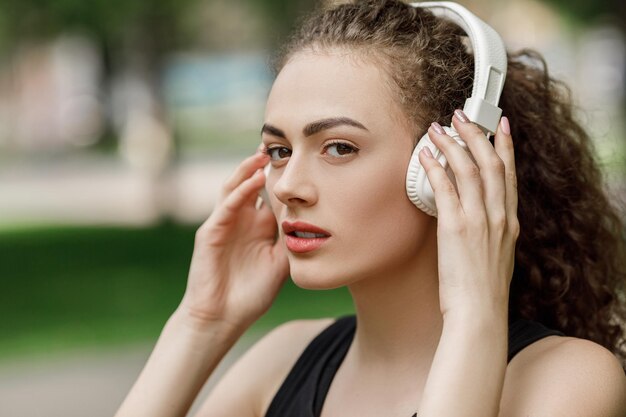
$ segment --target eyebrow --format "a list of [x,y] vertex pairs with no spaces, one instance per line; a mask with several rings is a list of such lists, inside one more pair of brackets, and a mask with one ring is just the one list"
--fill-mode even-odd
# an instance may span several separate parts
[[[346,117],[333,117],[318,120],[310,123],[305,126],[302,131],[304,136],[307,137],[311,136],[323,130],[329,129],[337,126],[346,125],[352,126],[367,131],[369,131],[363,124],[353,119]],[[286,139],[285,133],[280,129],[270,124],[266,123],[262,126],[261,135],[265,133]]]

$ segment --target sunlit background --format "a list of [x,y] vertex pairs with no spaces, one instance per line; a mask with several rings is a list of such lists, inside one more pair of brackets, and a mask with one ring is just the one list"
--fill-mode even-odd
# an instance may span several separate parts
[[[284,40],[299,17],[314,7],[314,0],[0,0],[0,295],[0,416],[112,416],[139,373],[163,325],[183,295],[196,227],[210,214],[220,185],[242,158],[256,150],[265,102],[273,78],[267,62],[271,51]],[[511,52],[528,46],[543,52],[552,74],[570,83],[579,109],[578,115],[592,136],[613,202],[623,208],[626,200],[626,163],[624,90],[626,86],[626,9],[622,0],[571,1],[561,0],[460,1],[498,30]],[[335,316],[353,312],[346,290],[308,292],[287,283],[270,311],[255,324],[226,359],[219,372],[256,338],[275,325],[294,318]]]

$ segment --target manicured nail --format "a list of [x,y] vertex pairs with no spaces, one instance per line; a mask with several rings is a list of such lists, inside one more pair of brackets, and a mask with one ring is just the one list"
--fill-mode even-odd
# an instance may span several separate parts
[[468,123],[469,121],[469,120],[462,110],[458,109],[457,108],[454,112],[455,116],[462,122],[464,123]]
[[424,154],[428,157],[433,158],[433,156],[430,150],[426,145],[420,152]]
[[445,132],[441,125],[437,122],[432,122],[431,125],[436,132],[440,134],[445,134]]
[[506,135],[510,135],[511,134],[510,129],[510,125],[507,117],[505,116],[504,115],[501,119],[500,124],[502,132],[506,134]]

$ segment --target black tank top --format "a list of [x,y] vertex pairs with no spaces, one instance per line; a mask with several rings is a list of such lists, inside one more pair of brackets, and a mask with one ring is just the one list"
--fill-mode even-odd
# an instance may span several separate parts
[[[354,315],[342,316],[325,329],[311,341],[298,359],[274,397],[264,417],[319,417],[326,396],[332,381],[350,346],[356,329],[356,319]],[[549,329],[537,322],[520,319],[509,323],[508,340],[508,363],[520,351],[525,347],[538,340],[547,336],[554,335],[565,336],[561,332]]]

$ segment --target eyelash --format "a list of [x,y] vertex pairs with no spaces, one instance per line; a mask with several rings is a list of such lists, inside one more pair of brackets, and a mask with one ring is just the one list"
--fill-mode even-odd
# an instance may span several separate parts
[[[341,145],[347,147],[352,151],[348,155],[337,157],[338,158],[343,158],[349,155],[358,153],[359,149],[352,145],[344,142],[338,141],[332,141],[324,146],[324,150],[326,150],[330,147],[336,145]],[[283,146],[275,146],[273,147],[266,147],[263,152],[271,157],[272,157],[272,151],[280,149],[288,149]]]

